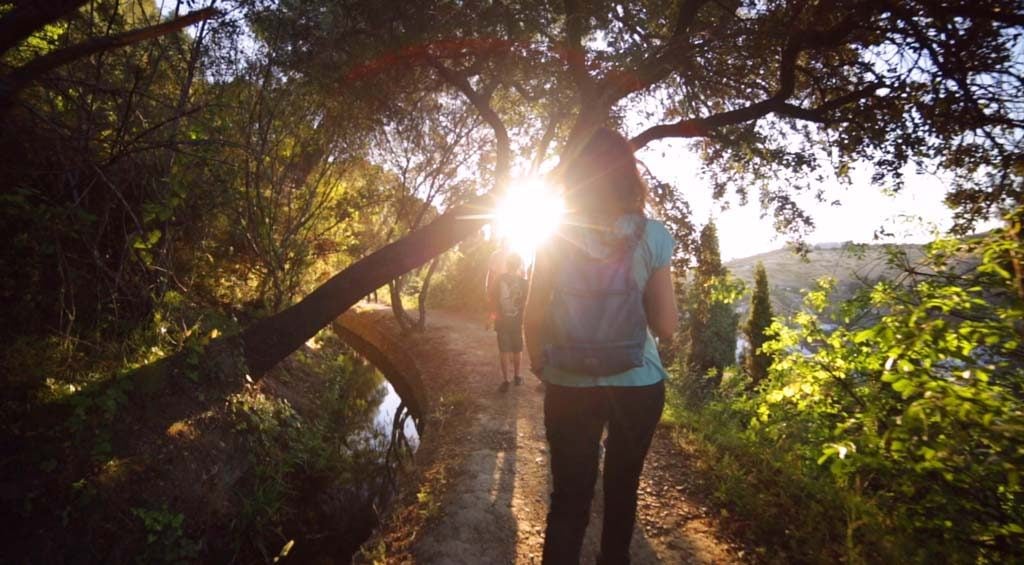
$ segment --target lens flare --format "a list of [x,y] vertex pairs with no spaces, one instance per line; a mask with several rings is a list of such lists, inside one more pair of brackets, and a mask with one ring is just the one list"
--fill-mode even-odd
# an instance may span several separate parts
[[503,200],[499,203],[495,212],[495,232],[498,238],[504,238],[509,249],[521,255],[527,263],[531,262],[535,251],[554,234],[565,212],[564,200],[551,187],[539,180],[532,179],[512,184]]

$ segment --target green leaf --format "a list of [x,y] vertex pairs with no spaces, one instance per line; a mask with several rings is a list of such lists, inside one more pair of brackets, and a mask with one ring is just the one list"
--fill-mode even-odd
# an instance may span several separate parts
[[854,333],[852,339],[854,343],[860,344],[873,338],[877,335],[877,331],[875,327],[872,327],[867,329]]
[[914,384],[911,380],[907,379],[901,379],[892,383],[892,388],[897,392],[903,394],[905,399],[914,389]]

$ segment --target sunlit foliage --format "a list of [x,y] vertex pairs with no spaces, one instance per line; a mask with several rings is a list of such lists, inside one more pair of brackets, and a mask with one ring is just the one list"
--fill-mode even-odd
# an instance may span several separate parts
[[868,560],[889,556],[924,561],[1000,562],[1015,554],[1024,539],[1024,493],[1019,476],[1024,469],[1024,350],[1022,346],[1024,307],[1012,261],[1024,252],[1018,235],[998,229],[980,238],[966,241],[940,240],[931,244],[926,261],[900,279],[880,282],[856,299],[838,306],[829,302],[830,280],[806,294],[805,311],[772,326],[773,339],[763,346],[774,358],[767,377],[753,394],[722,401],[739,419],[749,418],[744,438],[753,446],[768,444],[795,457],[805,476],[828,478],[851,498],[835,499],[847,517],[848,550]]

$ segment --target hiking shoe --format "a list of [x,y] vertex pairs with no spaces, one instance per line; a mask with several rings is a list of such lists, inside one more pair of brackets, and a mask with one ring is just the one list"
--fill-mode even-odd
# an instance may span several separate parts
[[523,384],[523,378],[520,376],[515,376],[514,379],[514,383],[517,387],[518,386]]
[[503,393],[508,391],[509,387],[509,381],[504,381],[498,388],[498,392],[499,392]]

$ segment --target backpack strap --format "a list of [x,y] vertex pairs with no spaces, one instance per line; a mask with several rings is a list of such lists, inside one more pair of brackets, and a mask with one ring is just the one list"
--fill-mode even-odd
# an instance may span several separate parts
[[[606,258],[610,260],[619,260],[625,254],[635,252],[636,248],[642,242],[646,244],[646,231],[649,220],[644,213],[640,213],[631,233],[626,234],[619,239],[621,247],[613,251],[611,255]],[[560,238],[556,238],[553,247],[556,256],[565,253],[589,255],[583,240],[586,236],[584,230],[592,230],[601,228],[589,228],[570,225],[569,230]]]

